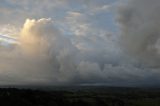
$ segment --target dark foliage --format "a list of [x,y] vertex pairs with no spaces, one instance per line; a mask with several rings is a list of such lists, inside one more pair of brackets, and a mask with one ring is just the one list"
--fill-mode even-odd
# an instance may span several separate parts
[[1,88],[0,91],[0,106],[160,106],[160,90],[158,89],[147,89],[127,88],[108,88],[104,89],[86,90],[69,91],[69,90],[64,91],[58,90],[60,91],[47,91],[33,90],[25,89],[5,88]]

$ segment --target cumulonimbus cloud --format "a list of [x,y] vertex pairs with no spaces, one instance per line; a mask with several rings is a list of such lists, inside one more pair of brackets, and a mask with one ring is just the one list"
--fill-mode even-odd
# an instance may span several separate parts
[[[106,79],[100,67],[98,62],[94,62],[90,57],[86,58],[87,55],[93,55],[91,54],[86,52],[86,53],[80,51],[76,46],[72,44],[71,40],[69,39],[65,36],[54,26],[54,22],[50,19],[46,19],[44,18],[37,20],[32,19],[27,19],[20,33],[20,37],[18,39],[19,43],[13,46],[15,47],[9,51],[1,50],[1,59],[0,64],[3,70],[1,73],[2,76],[6,76],[6,78],[3,77],[0,84],[49,84],[53,85],[58,84],[77,84],[90,82],[92,83],[97,82],[98,79],[102,79],[102,80]],[[11,79],[13,81],[8,81],[7,79]]]
[[[1,69],[0,74],[0,84],[40,84],[44,85],[69,84],[98,84],[121,85],[136,85],[151,84],[156,81],[159,82],[160,80],[158,76],[159,74],[159,65],[160,57],[159,59],[160,51],[159,46],[160,42],[159,37],[159,19],[160,17],[157,13],[159,6],[159,2],[156,0],[151,1],[149,0],[128,0],[124,5],[118,7],[118,13],[117,17],[121,34],[120,39],[112,36],[112,33],[108,36],[101,36],[94,34],[89,34],[93,30],[91,27],[89,33],[87,28],[85,29],[84,33],[77,33],[80,35],[86,35],[84,36],[66,36],[55,24],[54,20],[48,18],[37,19],[39,20],[31,19],[27,19],[22,28],[17,39],[18,43],[16,44],[12,44],[6,49],[4,45],[0,47],[0,65]],[[135,62],[130,61],[131,57],[135,58]],[[120,41],[121,45],[115,45],[118,43],[114,41]],[[140,64],[148,63],[144,66]],[[119,48],[123,48],[122,52]],[[129,54],[129,57],[125,56]],[[147,83],[149,79],[150,83]],[[79,24],[78,22],[75,24]]]
[[[105,50],[99,48],[89,51],[84,51],[76,47],[76,46],[69,38],[62,34],[60,30],[56,28],[52,19],[47,19],[43,18],[38,20],[31,19],[27,19],[23,26],[18,39],[19,43],[13,46],[13,48],[8,50],[1,50],[1,57],[0,64],[2,71],[0,71],[1,75],[1,84],[40,84],[44,85],[45,84],[49,85],[70,84],[96,84],[107,83],[112,84],[116,80],[122,80],[127,79],[132,76],[136,76],[136,74],[128,74],[126,66],[120,65],[112,65],[117,63],[111,62],[110,56],[106,56]],[[112,54],[107,54],[110,55]]]

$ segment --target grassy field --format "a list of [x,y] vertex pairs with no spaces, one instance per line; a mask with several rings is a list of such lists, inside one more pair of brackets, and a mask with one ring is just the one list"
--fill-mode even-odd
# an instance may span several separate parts
[[57,88],[49,91],[45,90],[22,89],[10,88],[1,88],[0,91],[0,106],[50,106],[160,106],[160,89],[148,88],[135,88],[115,87],[82,87],[78,89],[79,88],[66,87],[68,88],[63,87],[63,89]]

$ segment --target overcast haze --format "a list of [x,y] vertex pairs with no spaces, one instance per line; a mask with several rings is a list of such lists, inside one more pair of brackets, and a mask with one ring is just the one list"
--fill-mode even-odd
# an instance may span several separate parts
[[2,0],[0,4],[0,85],[27,85],[31,84],[40,85],[93,85],[128,86],[148,86],[160,84],[160,16],[159,12],[160,8],[160,0]]

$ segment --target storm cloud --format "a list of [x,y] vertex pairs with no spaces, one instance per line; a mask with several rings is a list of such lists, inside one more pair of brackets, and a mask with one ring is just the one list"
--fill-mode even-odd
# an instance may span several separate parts
[[159,55],[160,51],[160,35],[159,22],[160,16],[158,12],[158,11],[160,8],[159,1],[157,0],[151,0],[153,1],[147,0],[128,0],[127,2],[123,3],[120,7],[118,11],[118,15],[119,14],[117,18],[119,23],[119,25],[121,32],[122,37],[121,38],[121,43],[124,48],[125,46],[125,49],[124,50],[133,56],[137,58],[147,64],[153,66],[158,66],[159,68],[159,64],[160,58],[159,59],[160,53]]
[[[6,78],[1,80],[3,83],[3,80],[6,81],[6,79],[9,79],[16,80],[10,83],[13,84],[20,84],[25,81],[25,84],[30,84],[34,83],[39,84],[69,84],[85,82],[90,82],[95,83],[99,79],[106,79],[101,69],[100,68],[100,64],[104,64],[102,60],[102,62],[98,62],[96,60],[92,59],[93,57],[98,58],[102,58],[101,56],[97,57],[94,56],[98,55],[88,51],[82,51],[75,46],[71,41],[71,40],[66,37],[55,27],[54,23],[51,19],[47,19],[43,18],[38,20],[31,19],[27,19],[23,26],[22,30],[21,30],[19,39],[17,40],[18,44],[14,46],[14,49],[10,49],[10,51],[6,50],[2,50],[1,57],[2,55],[3,61],[1,58],[1,64],[3,67],[2,69],[7,73],[8,73]],[[4,65],[5,63],[6,67]],[[3,76],[3,71],[2,74]]]
[[[159,20],[160,16],[158,13],[160,6],[158,0],[123,0],[115,2],[106,2],[107,0],[94,1],[92,2],[65,0],[60,2],[55,0],[55,5],[49,0],[43,3],[33,2],[32,5],[28,2],[21,2],[18,0],[14,2],[5,1],[3,6],[0,5],[1,10],[3,13],[2,20],[0,27],[0,32],[2,36],[0,40],[0,85],[27,85],[31,84],[36,85],[92,85],[103,85],[126,86],[133,86],[154,85],[160,83],[159,72],[160,66],[159,62],[160,60],[159,55],[160,57]],[[9,16],[19,19],[19,20],[4,18]],[[73,5],[82,4],[76,7]],[[19,15],[13,15],[13,12]],[[10,23],[5,25],[6,21]],[[22,10],[22,5],[25,7]],[[42,10],[43,7],[46,11]],[[57,12],[54,10],[60,10]],[[49,18],[42,18],[47,17]]]

